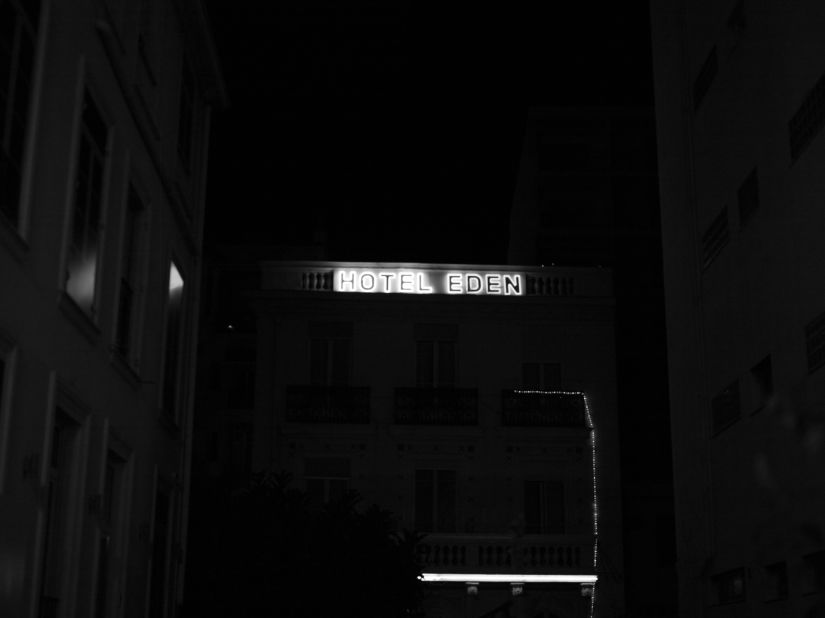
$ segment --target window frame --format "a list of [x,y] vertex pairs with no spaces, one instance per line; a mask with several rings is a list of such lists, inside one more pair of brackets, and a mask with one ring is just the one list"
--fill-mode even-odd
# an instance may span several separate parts
[[[103,252],[111,188],[113,142],[114,138],[114,125],[111,120],[111,116],[101,104],[103,97],[98,95],[98,89],[88,76],[83,75],[78,83],[70,170],[68,177],[69,182],[64,227],[64,242],[60,283],[60,288],[73,305],[96,327],[99,320],[100,289],[102,285]],[[84,108],[87,101],[91,102],[106,130],[105,144],[100,149],[101,161],[96,245],[94,264],[94,280],[92,284],[91,297],[88,309],[79,301],[69,289],[74,248],[77,210],[77,191],[81,168],[80,158],[83,148],[84,134]],[[84,239],[88,229],[84,221]]]
[[[164,263],[168,264],[165,289],[164,308],[163,341],[161,371],[162,378],[159,393],[161,417],[177,428],[181,419],[182,398],[185,393],[185,374],[183,370],[184,360],[188,338],[187,303],[188,299],[187,286],[188,276],[185,270],[180,267],[181,262],[173,253],[169,255]],[[172,300],[172,271],[173,267],[181,280],[181,289],[176,327],[177,332],[170,335],[173,318],[170,313]],[[176,339],[174,351],[170,350],[170,339],[173,335]],[[174,373],[170,374],[170,361],[174,363]],[[173,359],[170,354],[174,355]]]
[[20,56],[19,52],[24,30],[31,36],[31,63],[28,79],[28,89],[25,95],[25,109],[20,138],[19,169],[19,182],[16,188],[16,196],[9,208],[14,214],[12,218],[0,209],[0,228],[13,230],[12,235],[0,234],[0,239],[13,241],[9,247],[18,250],[25,246],[24,239],[28,232],[28,207],[35,133],[35,118],[39,109],[40,93],[43,69],[43,57],[45,20],[42,2],[38,2],[36,14],[30,16],[18,0],[8,0],[16,16],[11,53],[12,61],[9,68],[8,83],[11,104],[6,111],[7,117],[0,119],[0,155],[13,160],[12,126],[17,92],[15,88],[20,80]]
[[[136,177],[132,175],[125,188],[125,197],[122,201],[122,215],[119,246],[120,252],[118,262],[112,338],[112,348],[125,363],[136,373],[140,370],[142,351],[140,344],[143,328],[147,267],[149,252],[149,233],[150,227],[148,219],[150,212],[146,195]],[[129,310],[130,323],[126,350],[121,346],[122,288],[124,281],[124,271],[128,259],[134,275],[131,306]],[[127,236],[132,230],[132,258],[127,257]],[[133,210],[138,212],[133,221],[135,228],[130,228],[130,219]],[[132,202],[132,194],[136,197],[138,204],[134,209]]]
[[0,496],[5,493],[5,485],[8,461],[10,455],[8,446],[10,437],[17,366],[18,348],[13,340],[0,331],[0,360],[3,364],[0,374]]

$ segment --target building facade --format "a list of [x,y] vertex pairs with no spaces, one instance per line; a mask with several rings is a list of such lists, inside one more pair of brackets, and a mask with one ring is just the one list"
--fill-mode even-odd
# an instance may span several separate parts
[[[535,263],[560,266],[608,266],[613,272],[616,304],[617,396],[622,473],[624,538],[625,551],[623,569],[626,611],[629,616],[662,618],[676,614],[676,587],[673,521],[673,502],[664,318],[655,156],[656,148],[653,110],[645,107],[541,107],[528,112],[511,214],[508,263]],[[642,448],[646,457],[637,456]]]
[[225,102],[225,94],[204,12],[199,2],[109,1],[60,2],[4,0],[0,5],[0,615],[24,617],[173,617],[181,600],[185,549],[197,312],[210,109]]
[[818,3],[651,2],[672,421],[680,608],[680,616],[825,616],[825,376],[822,351],[825,295],[821,282],[825,252],[822,242],[824,183],[825,43],[820,35],[825,19]]
[[616,424],[613,307],[610,273],[606,270],[317,262],[270,262],[261,264],[261,288],[251,299],[257,318],[257,363],[251,469],[287,470],[314,501],[322,503],[350,489],[398,515],[402,527],[427,533],[419,553],[426,583],[428,616],[619,616],[622,610],[622,587],[616,578],[603,572],[602,552],[621,565],[621,511]]

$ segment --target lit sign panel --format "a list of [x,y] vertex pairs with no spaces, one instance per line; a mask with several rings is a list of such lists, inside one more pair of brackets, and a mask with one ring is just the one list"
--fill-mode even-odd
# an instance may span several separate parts
[[339,268],[333,270],[333,290],[337,292],[427,294],[525,296],[525,277],[523,273],[515,272],[495,272],[423,269],[383,268]]

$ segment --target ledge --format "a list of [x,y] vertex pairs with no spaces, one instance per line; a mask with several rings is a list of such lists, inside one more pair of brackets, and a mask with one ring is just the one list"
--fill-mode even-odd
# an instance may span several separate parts
[[0,215],[0,243],[6,246],[11,254],[17,261],[22,263],[25,259],[29,249],[29,245],[16,228],[4,215]]
[[82,333],[90,343],[95,344],[101,332],[99,327],[89,315],[79,307],[73,299],[64,291],[59,291],[58,305],[63,313]]
[[124,379],[134,390],[139,390],[141,386],[140,376],[137,372],[119,350],[112,346],[110,353],[110,364]]

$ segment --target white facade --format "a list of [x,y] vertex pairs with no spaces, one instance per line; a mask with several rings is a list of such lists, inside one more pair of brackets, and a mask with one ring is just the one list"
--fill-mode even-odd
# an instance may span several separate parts
[[175,616],[181,598],[186,529],[194,356],[210,107],[223,101],[223,89],[203,12],[198,2],[12,2],[1,4],[0,98],[8,105],[0,109],[0,481],[0,615],[27,617]]
[[[428,586],[427,607],[434,616],[481,616],[500,609],[514,616],[590,616],[589,584],[595,581],[595,616],[619,616],[622,608],[622,588],[614,568],[622,562],[612,289],[609,271],[597,269],[547,269],[506,266],[268,262],[261,265],[262,286],[252,301],[258,318],[256,391],[251,469],[288,470],[298,485],[321,502],[352,488],[366,500],[397,513],[402,527],[427,532],[419,553]],[[598,560],[594,561],[594,436],[598,503]]]
[[822,241],[825,194],[825,135],[825,42],[821,36],[825,17],[818,2],[651,2],[667,318],[675,488],[680,616],[821,616],[825,611],[825,377],[822,368],[825,245]]

